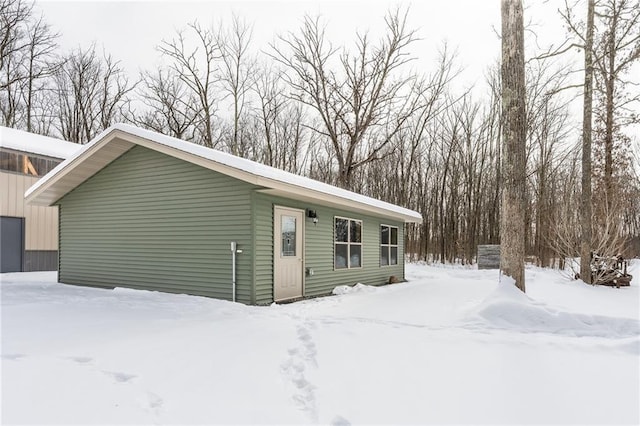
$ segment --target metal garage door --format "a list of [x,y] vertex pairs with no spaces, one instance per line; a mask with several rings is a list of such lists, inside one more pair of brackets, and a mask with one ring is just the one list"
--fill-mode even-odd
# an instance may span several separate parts
[[24,218],[8,217],[3,217],[0,217],[0,272],[18,272],[22,271],[24,247]]

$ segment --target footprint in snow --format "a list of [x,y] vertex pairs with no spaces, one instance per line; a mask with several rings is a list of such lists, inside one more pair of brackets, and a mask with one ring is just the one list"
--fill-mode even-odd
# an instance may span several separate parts
[[69,359],[79,364],[87,364],[93,361],[93,358],[89,357],[81,356],[75,356],[73,357],[69,357]]
[[164,401],[161,397],[151,392],[146,392],[146,395],[142,396],[138,401],[140,405],[144,408],[157,414],[163,409]]
[[295,390],[292,398],[300,408],[308,413],[312,423],[316,423],[318,418],[316,405],[315,386],[308,379],[305,374],[308,366],[317,366],[316,356],[317,352],[316,348],[309,330],[312,327],[307,324],[298,326],[297,331],[297,344],[295,347],[288,349],[288,357],[286,361],[281,364],[281,370],[290,383],[294,386]]
[[299,354],[301,356],[307,361],[312,362],[312,365],[317,366],[316,355],[317,357],[317,351],[316,347],[308,328],[303,327],[299,327],[297,331],[299,341],[301,342],[303,353]]
[[162,407],[164,403],[163,399],[161,398],[157,395],[153,393],[149,392],[148,395],[148,399],[149,407],[154,409],[158,409]]
[[103,373],[111,377],[117,381],[115,382],[121,383],[125,383],[129,382],[138,376],[121,372],[117,372],[103,371]]
[[330,424],[332,426],[351,426],[351,424],[348,420],[341,416],[337,415],[332,420]]
[[25,354],[17,353],[14,354],[2,354],[1,357],[4,361],[4,359],[9,360],[19,360],[26,357],[27,356]]

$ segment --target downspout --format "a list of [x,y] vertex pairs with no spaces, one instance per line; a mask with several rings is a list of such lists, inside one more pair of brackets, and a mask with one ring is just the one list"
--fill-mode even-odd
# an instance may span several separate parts
[[237,250],[237,241],[233,241],[230,243],[230,247],[232,255],[232,301],[236,303],[236,254],[242,253],[242,250]]

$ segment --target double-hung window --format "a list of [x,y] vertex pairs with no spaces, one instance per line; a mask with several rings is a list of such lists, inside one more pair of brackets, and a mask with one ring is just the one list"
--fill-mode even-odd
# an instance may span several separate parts
[[362,221],[348,218],[334,217],[334,269],[362,268]]
[[380,239],[381,243],[380,256],[380,266],[398,265],[398,228],[393,226],[381,225],[381,235]]

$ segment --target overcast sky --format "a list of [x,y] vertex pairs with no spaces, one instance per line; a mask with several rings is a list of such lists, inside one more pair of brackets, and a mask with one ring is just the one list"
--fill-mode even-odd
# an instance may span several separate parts
[[[87,46],[94,42],[118,59],[132,75],[137,75],[138,70],[156,67],[159,63],[159,55],[155,49],[162,39],[171,39],[177,30],[196,19],[205,26],[229,19],[235,13],[254,25],[254,49],[268,49],[268,44],[276,35],[298,30],[305,14],[320,15],[328,22],[328,31],[335,44],[353,40],[356,31],[379,31],[383,24],[383,17],[388,10],[397,6],[410,7],[409,23],[411,28],[418,29],[421,41],[415,44],[413,53],[417,58],[415,65],[428,71],[439,47],[446,40],[449,46],[458,50],[458,64],[465,69],[460,80],[461,85],[482,84],[486,67],[499,58],[500,42],[496,32],[500,32],[500,0],[486,0],[356,1],[323,1],[313,0],[281,1],[261,0],[177,2],[173,1],[41,1],[36,3],[54,29],[62,34],[61,43],[64,48]],[[534,1],[535,9],[526,5],[525,18],[542,40],[550,40],[554,37],[563,37],[564,32],[554,11],[560,3],[552,0],[553,3]]]
[[[473,86],[477,100],[487,93],[485,78],[487,68],[497,62],[500,56],[500,0],[368,0],[295,0],[275,1],[271,0],[201,1],[64,1],[36,0],[36,10],[40,10],[54,30],[61,34],[60,44],[64,50],[89,46],[94,43],[118,60],[135,81],[141,71],[159,67],[161,59],[156,47],[163,39],[171,40],[179,29],[196,20],[202,25],[217,25],[230,19],[234,13],[253,25],[253,51],[269,50],[269,44],[280,34],[298,30],[305,15],[320,16],[328,23],[327,31],[334,45],[353,41],[356,31],[369,31],[374,35],[383,30],[385,13],[395,7],[409,7],[409,27],[417,29],[421,40],[414,44],[412,52],[416,59],[413,65],[426,74],[435,69],[434,60],[443,41],[458,52],[457,65],[463,69],[453,88],[461,91]],[[565,5],[563,0],[524,0],[526,57],[530,57],[544,50],[551,44],[560,45],[567,35],[556,9]],[[581,105],[580,90],[562,92],[562,96],[573,98],[571,109],[574,138],[578,139],[581,126]],[[561,65],[579,70],[583,54],[577,51],[558,60]],[[635,150],[640,151],[640,125],[626,129],[634,142]],[[583,75],[578,71],[573,74],[574,83],[579,83]],[[636,166],[640,168],[640,154]]]

